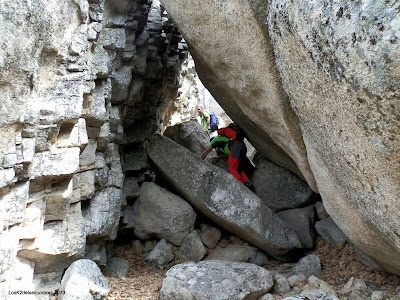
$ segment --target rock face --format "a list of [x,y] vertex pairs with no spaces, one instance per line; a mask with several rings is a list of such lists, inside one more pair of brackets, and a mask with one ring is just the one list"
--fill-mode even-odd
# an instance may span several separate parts
[[229,115],[245,129],[252,143],[265,157],[305,178],[313,190],[321,193],[327,211],[354,245],[390,272],[400,275],[399,201],[399,114],[399,49],[400,25],[394,2],[383,5],[378,1],[362,5],[358,2],[345,3],[332,1],[290,2],[285,0],[263,1],[202,1],[164,0],[163,4],[174,19],[189,45],[200,77]]
[[[273,1],[273,5],[280,8],[269,16],[270,31],[275,50],[285,47],[286,51],[277,52],[277,65],[283,78],[283,85],[292,100],[301,125],[311,167],[315,175],[326,209],[350,240],[363,252],[392,272],[400,275],[400,263],[395,261],[400,252],[399,219],[393,212],[399,209],[399,155],[398,151],[399,115],[398,97],[399,73],[394,72],[400,62],[398,40],[400,32],[400,25],[392,4],[381,6],[376,2],[362,7],[356,3],[344,6],[332,3],[325,7],[321,2],[306,4],[300,12],[299,6],[280,5],[281,1]],[[292,33],[292,25],[304,28],[300,33]],[[316,17],[320,11],[324,16],[323,21]],[[292,17],[283,21],[282,16],[288,14]],[[289,73],[294,83],[289,84]],[[317,50],[316,45],[323,46]],[[387,161],[393,162],[389,167]],[[312,93],[306,92],[310,88]]]
[[281,257],[296,248],[301,248],[301,244],[295,232],[283,221],[279,218],[254,194],[232,176],[221,169],[198,158],[188,150],[169,139],[160,135],[154,135],[146,149],[149,156],[159,174],[193,205],[213,221],[234,234],[246,240],[273,256]]
[[106,243],[116,238],[120,219],[132,230],[132,201],[137,198],[138,184],[152,178],[143,144],[169,115],[168,108],[176,97],[179,81],[180,65],[187,55],[187,46],[171,20],[165,17],[158,1],[114,0],[29,1],[17,0],[13,1],[0,1],[0,23],[2,39],[0,43],[0,93],[2,97],[0,108],[0,252],[2,259],[0,266],[0,295],[7,295],[9,290],[21,283],[15,275],[21,259],[30,270],[22,275],[27,288],[31,286],[34,274],[41,281],[37,285],[47,287],[46,275],[51,273],[53,281],[60,282],[62,273],[72,262],[85,256],[90,257],[104,267],[112,253]]

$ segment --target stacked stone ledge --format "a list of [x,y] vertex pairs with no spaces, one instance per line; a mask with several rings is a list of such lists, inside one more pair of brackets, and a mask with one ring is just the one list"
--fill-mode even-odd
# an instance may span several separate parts
[[[52,15],[65,15],[67,24],[53,24],[59,31],[50,50],[45,37],[44,41],[37,39],[36,24],[22,22],[22,27],[30,36],[41,56],[32,56],[32,64],[26,64],[26,69],[31,68],[30,91],[21,90],[21,98],[25,97],[26,104],[22,111],[18,105],[8,112],[4,111],[12,101],[7,98],[1,112],[0,191],[0,252],[3,258],[0,268],[0,296],[5,295],[23,281],[32,290],[45,286],[41,279],[43,275],[50,274],[52,285],[59,286],[62,273],[74,260],[87,256],[104,266],[107,262],[106,245],[117,236],[119,221],[123,211],[129,211],[125,197],[122,202],[125,173],[129,166],[123,167],[121,156],[125,149],[143,149],[140,145],[147,136],[138,137],[139,143],[122,149],[120,145],[124,140],[124,126],[129,126],[141,116],[146,114],[147,126],[154,129],[158,127],[157,110],[161,119],[167,110],[156,108],[167,99],[161,98],[162,90],[172,90],[166,94],[173,93],[176,88],[179,65],[186,56],[187,49],[180,46],[181,38],[174,26],[162,13],[159,5],[150,6],[140,1],[129,1],[118,7],[103,0],[91,1],[79,0],[76,6],[67,2],[54,6],[54,11],[44,10],[40,1],[28,8],[17,1],[14,8],[1,6],[0,14],[16,14],[13,9],[28,10],[34,19],[48,19]],[[147,165],[142,165],[134,172],[135,177],[127,177],[128,181],[140,180],[149,174]],[[17,69],[20,62],[18,58],[6,62]],[[12,35],[12,22],[3,28],[7,35]],[[153,87],[154,94],[147,96],[144,88]],[[40,31],[42,35],[50,34],[47,29]],[[13,274],[21,274],[22,278],[17,279]]]

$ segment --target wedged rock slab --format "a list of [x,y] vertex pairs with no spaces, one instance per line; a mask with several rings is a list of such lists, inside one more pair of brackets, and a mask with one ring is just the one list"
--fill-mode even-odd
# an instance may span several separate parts
[[209,137],[202,129],[200,124],[195,120],[190,120],[192,121],[185,122],[169,127],[165,130],[164,135],[174,141],[178,144],[183,146],[188,149],[192,152],[200,156],[208,145],[210,141]]
[[336,246],[340,246],[344,244],[347,240],[346,237],[335,223],[331,217],[329,217],[324,219],[317,222],[316,221],[315,227],[319,235],[326,241]]
[[268,260],[265,255],[262,257],[261,252],[256,248],[251,246],[245,245],[233,244],[226,247],[217,248],[209,254],[205,260],[217,260],[237,262],[246,262],[254,264],[261,265],[267,262]]
[[85,221],[85,230],[87,235],[107,237],[114,239],[117,235],[120,216],[121,202],[121,190],[114,187],[109,187],[97,193],[90,202],[90,206],[82,211]]
[[249,300],[257,299],[266,293],[272,288],[274,283],[272,274],[264,268],[248,263],[226,262],[216,260],[214,261],[204,261],[197,263],[192,262],[176,265],[168,271],[162,285],[159,298],[161,300],[184,300],[188,299],[205,300],[213,299],[228,300],[244,299]]
[[253,193],[231,175],[219,168],[198,158],[188,150],[169,139],[160,135],[154,135],[147,146],[147,152],[156,170],[169,183],[188,201],[213,221],[229,231],[263,250],[269,255],[277,257],[283,257],[295,248],[302,248],[301,243],[295,232],[283,220],[278,217]]
[[288,170],[277,165],[261,156],[257,156],[254,160],[256,167],[251,178],[255,189],[255,193],[274,211],[280,211],[304,206],[312,202],[313,198],[313,193],[309,186],[295,174]]
[[153,236],[161,239],[165,239],[175,245],[180,246],[187,235],[193,230],[196,217],[194,210],[185,200],[153,183],[149,182],[144,182],[141,187],[139,199],[135,203],[133,207],[134,228],[134,232],[136,236],[142,239],[147,239]]
[[315,235],[314,204],[303,208],[299,208],[291,209],[278,213],[278,216],[286,221],[294,229],[303,245],[307,248],[314,248],[315,244]]

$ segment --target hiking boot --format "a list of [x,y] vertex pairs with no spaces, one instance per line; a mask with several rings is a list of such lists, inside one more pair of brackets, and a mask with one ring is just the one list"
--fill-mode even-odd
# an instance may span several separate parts
[[244,183],[246,187],[247,187],[252,191],[254,191],[254,186],[251,181],[247,181],[249,182]]

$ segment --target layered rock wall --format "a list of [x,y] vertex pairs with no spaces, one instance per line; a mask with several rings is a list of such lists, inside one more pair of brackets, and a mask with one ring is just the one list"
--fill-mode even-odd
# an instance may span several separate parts
[[115,239],[121,215],[127,204],[124,182],[128,180],[130,188],[149,173],[146,162],[135,159],[133,164],[131,158],[144,154],[142,142],[160,127],[163,119],[168,118],[168,100],[176,98],[180,66],[187,53],[186,46],[176,28],[163,12],[158,1],[100,0],[65,1],[0,1],[0,21],[2,36],[0,55],[0,86],[2,97],[0,112],[0,252],[2,259],[0,266],[0,294],[21,289],[21,282],[27,283],[23,289],[34,290],[33,283],[40,287],[42,280],[59,282],[64,269],[75,260],[85,255],[101,265],[106,264],[107,241]]

